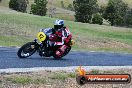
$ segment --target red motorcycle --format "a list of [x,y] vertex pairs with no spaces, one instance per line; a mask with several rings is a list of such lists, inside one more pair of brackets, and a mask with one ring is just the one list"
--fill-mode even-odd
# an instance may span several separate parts
[[29,42],[25,44],[18,50],[17,54],[19,58],[26,58],[32,55],[36,52],[38,52],[41,57],[48,57],[52,56],[57,59],[61,58],[68,54],[71,49],[71,48],[74,43],[74,42],[71,38],[69,42],[65,44],[67,47],[64,52],[63,54],[58,57],[57,55],[56,57],[56,53],[55,55],[57,48],[58,50],[58,46],[52,47],[49,45],[49,39],[48,34],[49,36],[48,31],[44,31],[46,32],[40,32],[37,34],[37,38],[32,42]]

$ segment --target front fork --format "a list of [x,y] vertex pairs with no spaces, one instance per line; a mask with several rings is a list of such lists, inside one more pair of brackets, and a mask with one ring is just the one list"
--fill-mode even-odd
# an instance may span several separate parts
[[38,43],[37,40],[38,39],[35,39],[34,42],[36,42],[36,43],[38,47],[37,46],[37,51],[41,57],[44,56],[50,56],[49,51],[48,53],[49,49],[49,46],[48,41],[43,41],[42,43]]

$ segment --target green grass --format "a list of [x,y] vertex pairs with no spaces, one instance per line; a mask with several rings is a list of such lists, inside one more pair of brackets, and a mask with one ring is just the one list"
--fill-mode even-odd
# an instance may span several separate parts
[[74,21],[75,20],[74,15],[70,14],[72,15],[68,14],[64,14],[66,13],[62,14],[57,14],[52,17],[65,20]]
[[33,83],[36,84],[45,84],[46,83],[46,79],[44,78],[37,78],[33,80]]
[[28,77],[24,77],[21,76],[17,77],[10,77],[6,78],[6,82],[7,81],[11,82],[15,84],[20,84],[24,85],[29,84],[32,82],[32,79]]
[[65,74],[63,73],[55,73],[52,77],[51,75],[51,79],[55,79],[63,81],[67,80],[65,79],[69,77]]
[[50,77],[52,79],[54,79],[64,81],[68,78],[75,78],[76,76],[76,74],[74,73],[69,73],[59,72],[55,72],[57,73],[53,73]]
[[[101,51],[105,51],[124,52],[132,52],[132,30],[131,28],[127,28],[115,27],[103,25],[90,24],[75,22],[69,21],[65,21],[66,27],[67,25],[73,34],[73,38],[75,39],[76,43],[77,44],[73,46],[74,49],[79,50],[88,50]],[[54,23],[54,20],[55,22],[56,18],[50,18],[42,16],[38,16],[24,13],[20,13],[6,9],[4,10],[0,10],[0,45],[5,46],[20,46],[27,42],[32,41],[36,36],[36,35],[40,28],[42,28],[53,27]],[[110,43],[112,44],[109,44]]]
[[6,81],[9,82],[16,84],[26,85],[31,84],[45,84],[46,82],[46,78],[38,78],[40,77],[36,78],[25,76],[14,76],[12,77],[6,77]]
[[76,76],[76,74],[74,73],[69,73],[66,75],[70,78],[75,78]]
[[17,36],[1,36],[0,34],[0,45],[3,46],[14,46],[18,45],[19,46],[27,42],[24,41],[31,41],[31,40],[25,37],[23,37],[17,38],[20,36],[15,37]]
[[42,74],[37,75],[39,74],[30,75],[32,74],[22,74],[24,73],[20,74],[14,74],[16,75],[11,74],[7,76],[3,77],[2,81],[1,79],[0,82],[0,83],[4,83],[4,82],[13,84],[26,85],[32,84],[39,85],[45,84],[54,83],[58,81],[63,82],[61,81],[65,82],[67,80],[65,79],[71,78],[75,78],[76,76],[76,74],[74,73],[69,73],[58,71],[60,72],[56,72],[48,73],[48,75],[43,75],[46,73]]

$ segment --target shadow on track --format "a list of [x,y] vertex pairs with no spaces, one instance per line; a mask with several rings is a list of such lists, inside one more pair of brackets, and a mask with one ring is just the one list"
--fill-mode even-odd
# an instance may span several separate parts
[[17,57],[17,59],[32,60],[44,60],[57,61],[70,61],[72,59],[66,58],[64,57],[60,59],[56,59],[52,57],[43,57],[37,56],[39,57],[30,56],[32,57],[25,58],[21,58]]

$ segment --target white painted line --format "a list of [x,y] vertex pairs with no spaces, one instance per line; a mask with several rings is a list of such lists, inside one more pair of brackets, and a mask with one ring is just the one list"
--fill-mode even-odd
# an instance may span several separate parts
[[[80,66],[72,66],[68,67],[41,67],[27,68],[12,68],[4,69],[0,69],[0,73],[8,73],[23,72],[33,72],[44,71],[48,70],[49,71],[62,71],[71,72],[75,72],[75,70]],[[86,71],[94,69],[101,70],[107,70],[118,69],[116,70],[121,69],[128,69],[132,70],[132,66],[82,66],[82,69],[83,67]]]

